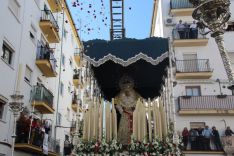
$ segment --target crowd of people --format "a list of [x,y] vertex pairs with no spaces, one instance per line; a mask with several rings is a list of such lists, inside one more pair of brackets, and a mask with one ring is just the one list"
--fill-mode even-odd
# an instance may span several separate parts
[[187,22],[182,23],[182,20],[180,20],[178,24],[176,26],[176,31],[178,32],[180,39],[197,39],[198,37],[198,30],[196,21],[192,21],[194,22],[192,24],[188,24]]
[[32,118],[32,116],[28,116],[22,113],[17,121],[16,128],[16,143],[26,143],[34,145],[39,147],[42,148],[48,152],[48,137],[50,130],[50,126],[47,121],[42,121],[36,118]]
[[[217,130],[215,126],[213,126],[210,130],[209,126],[205,126],[205,128],[201,128],[201,127],[197,129],[192,128],[189,130],[185,127],[182,132],[182,139],[184,146],[184,150],[187,150],[189,142],[191,146],[191,150],[201,150],[210,151],[211,150],[211,143],[213,143],[215,147],[215,149],[213,149],[214,150],[220,151],[223,150],[222,144],[221,143],[219,131]],[[230,128],[229,126],[228,126],[225,131],[225,136],[232,136],[234,133]]]

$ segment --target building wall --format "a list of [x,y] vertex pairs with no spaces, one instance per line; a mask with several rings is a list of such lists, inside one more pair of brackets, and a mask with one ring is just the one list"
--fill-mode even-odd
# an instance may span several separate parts
[[[60,139],[60,152],[63,153],[63,142],[66,134],[70,136],[70,131],[71,121],[76,119],[76,112],[72,110],[72,98],[75,88],[73,84],[73,68],[79,68],[74,59],[75,48],[80,48],[80,43],[77,42],[76,37],[77,34],[73,34],[71,23],[68,18],[70,15],[64,12],[64,20],[62,12],[54,13],[54,17],[58,20],[59,29],[59,33],[61,41],[56,44],[50,44],[50,48],[54,48],[54,53],[57,63],[56,71],[58,75],[54,78],[49,78],[45,77],[35,63],[38,45],[38,41],[40,41],[43,34],[39,26],[39,23],[41,15],[41,10],[43,10],[45,4],[49,9],[49,6],[46,0],[34,0],[30,1],[22,0],[16,0],[20,5],[19,17],[17,19],[8,6],[10,0],[0,1],[0,18],[1,22],[0,37],[0,47],[5,40],[14,50],[13,61],[13,65],[11,66],[4,62],[2,58],[0,60],[0,73],[2,73],[0,79],[0,96],[7,98],[10,102],[10,95],[14,94],[19,66],[22,65],[22,70],[20,84],[20,94],[24,95],[24,105],[29,110],[30,114],[33,110],[30,99],[31,99],[30,94],[33,86],[37,84],[39,78],[42,84],[53,93],[54,97],[53,105],[54,107],[55,113],[50,115],[43,115],[36,111],[36,115],[42,119],[48,119],[52,121],[52,138],[55,132],[54,129],[56,122],[56,111],[58,111],[62,116],[61,126],[66,128],[57,128],[57,135],[56,139]],[[12,133],[13,116],[9,109],[8,104],[5,105],[4,118],[0,122],[1,131],[0,138],[0,148],[5,150],[0,150],[3,154],[10,155],[10,148],[1,144],[1,142],[12,143],[11,137]],[[31,82],[29,83],[24,80],[26,65],[32,70]],[[62,95],[58,92],[59,86],[59,76],[61,77],[61,81],[64,85],[64,94]],[[37,32],[34,34],[35,40],[31,40],[29,33],[32,26]],[[61,52],[65,57],[65,66],[61,65],[61,73],[60,70]],[[71,112],[68,118],[67,113],[68,108]],[[22,155],[22,152],[16,152],[16,155]],[[0,55],[2,56],[2,50],[0,50]],[[64,24],[64,31],[62,29]],[[66,36],[64,33],[61,32],[66,32]]]
[[[192,115],[182,116],[178,115],[178,97],[186,95],[185,86],[201,86],[201,95],[220,95],[219,85],[216,80],[220,79],[223,94],[231,95],[231,91],[227,89],[228,83],[227,75],[224,68],[217,46],[214,39],[210,37],[210,33],[205,37],[209,38],[208,44],[206,46],[186,47],[173,47],[171,43],[171,45],[174,56],[176,60],[183,60],[183,54],[191,54],[196,53],[198,59],[209,59],[210,66],[213,70],[212,78],[206,79],[181,79],[183,80],[176,79],[174,74],[173,82],[176,82],[176,86],[173,89],[173,95],[174,93],[173,100],[175,101],[176,115],[176,130],[181,132],[184,126],[190,128],[190,122],[204,122],[211,127],[215,125],[222,135],[225,128],[223,120],[225,120],[227,125],[234,129],[232,122],[234,118],[233,116],[218,116],[214,115],[208,116],[197,115],[191,116]],[[156,19],[155,36],[166,37],[170,37],[172,42],[172,30],[179,21],[180,19],[184,22],[191,23],[193,20],[191,16],[182,16],[172,17],[170,13],[170,0],[160,0],[159,4],[158,15]],[[229,53],[234,52],[234,46],[232,43],[232,39],[234,35],[234,31],[230,32],[226,32],[224,36],[225,44],[226,48]],[[164,21],[168,18],[173,18],[174,25],[167,26]],[[231,1],[231,5],[230,9],[232,14],[234,13],[233,1]],[[233,20],[233,15],[230,19]],[[173,69],[174,73],[175,75],[175,69]]]
[[[15,78],[17,74],[18,66],[18,59],[20,51],[21,43],[20,39],[22,35],[22,27],[23,15],[22,11],[20,13],[18,17],[16,17],[14,13],[12,11],[9,6],[8,1],[1,1],[0,4],[0,11],[1,9],[0,18],[1,22],[0,37],[0,44],[2,47],[3,41],[4,41],[12,47],[15,52],[14,51],[13,60],[13,64],[11,65],[7,64],[2,58],[2,57],[0,59],[0,69],[1,73],[0,80],[1,78],[0,85],[0,95],[9,100],[10,100],[9,94],[11,96],[13,92],[15,87]],[[4,111],[3,118],[0,122],[1,132],[0,138],[0,142],[6,143],[7,144],[11,144],[11,134],[12,130],[11,127],[13,126],[12,121],[12,115],[7,106],[6,104],[4,107]],[[9,146],[5,146],[4,144],[0,143],[0,153],[8,155],[10,155],[10,150]],[[22,5],[21,10],[22,10],[24,9],[24,5],[25,1],[23,0],[18,2]],[[0,53],[1,56],[2,56],[3,52],[1,47]]]

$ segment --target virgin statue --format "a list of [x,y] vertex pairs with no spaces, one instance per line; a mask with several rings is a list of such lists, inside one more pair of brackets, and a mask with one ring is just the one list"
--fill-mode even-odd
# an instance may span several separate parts
[[134,82],[132,78],[126,75],[124,75],[120,80],[119,82],[120,92],[115,98],[116,102],[116,107],[117,111],[120,115],[121,116],[119,120],[118,129],[118,142],[119,142],[124,145],[125,145],[129,144],[131,140],[131,136],[133,132],[133,112],[135,108],[138,98],[140,98],[139,94],[134,90]]

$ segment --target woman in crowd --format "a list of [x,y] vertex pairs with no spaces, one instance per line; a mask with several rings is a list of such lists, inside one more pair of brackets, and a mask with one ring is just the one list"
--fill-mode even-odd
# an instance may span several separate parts
[[184,129],[182,133],[182,139],[184,147],[184,150],[187,150],[187,148],[189,137],[189,132],[187,128],[188,127],[184,127]]

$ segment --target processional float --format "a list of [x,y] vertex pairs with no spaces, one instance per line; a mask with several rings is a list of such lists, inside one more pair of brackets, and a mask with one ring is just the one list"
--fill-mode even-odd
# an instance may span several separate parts
[[164,78],[167,77],[167,69],[169,66],[169,45],[167,38],[158,38],[154,37],[140,40],[134,39],[124,39],[109,41],[99,40],[95,40],[84,42],[84,57],[91,65],[92,73],[95,78],[100,89],[103,99],[95,98],[95,100],[89,104],[88,110],[84,114],[83,141],[86,142],[92,141],[96,142],[104,139],[108,143],[114,140],[125,146],[132,143],[133,138],[134,139],[141,142],[151,142],[156,139],[163,140],[167,136],[168,130],[168,126],[163,102],[160,97],[162,92],[162,87],[164,84]]

